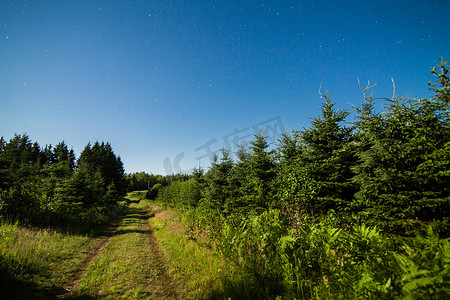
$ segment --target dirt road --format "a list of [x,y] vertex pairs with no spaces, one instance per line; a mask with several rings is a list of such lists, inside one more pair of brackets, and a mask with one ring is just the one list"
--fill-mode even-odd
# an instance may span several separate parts
[[86,297],[141,299],[178,299],[177,285],[170,275],[152,228],[148,221],[151,213],[145,203],[138,201],[131,201],[122,220],[103,235],[92,239],[86,247],[87,254],[86,258],[73,273],[68,277],[68,281],[65,287],[66,292],[59,298]]

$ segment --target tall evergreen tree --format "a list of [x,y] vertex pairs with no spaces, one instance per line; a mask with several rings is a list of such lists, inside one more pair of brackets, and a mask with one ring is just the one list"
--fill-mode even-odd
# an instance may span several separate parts
[[36,175],[38,168],[35,166],[39,164],[40,149],[39,145],[30,141],[29,136],[25,134],[23,135],[15,135],[8,143],[4,143],[3,149],[0,155],[0,188],[8,188],[21,183],[25,182],[30,179],[30,176]]
[[[295,203],[305,210],[324,211],[331,209],[347,209],[350,205],[351,200],[355,191],[354,184],[350,181],[353,176],[351,169],[356,160],[352,140],[352,129],[343,125],[349,113],[345,111],[340,111],[334,108],[335,104],[331,101],[329,93],[321,93],[325,101],[322,106],[321,116],[314,118],[310,127],[301,132],[301,139],[299,149],[293,163],[286,166],[284,171],[285,175],[279,182],[281,189],[279,193],[282,202]],[[291,148],[293,141],[287,140],[283,143],[285,152]],[[292,160],[292,154],[289,159]],[[283,155],[288,155],[288,152]]]
[[355,168],[356,174],[354,180],[360,185],[360,191],[355,195],[358,203],[365,207],[364,212],[372,219],[381,222],[395,230],[410,230],[419,225],[417,221],[445,221],[448,217],[450,193],[449,155],[450,133],[449,122],[448,79],[446,66],[443,62],[441,66],[442,73],[438,74],[433,69],[434,75],[439,75],[437,83],[431,86],[437,94],[430,99],[423,99],[417,100],[406,97],[398,97],[394,95],[385,108],[386,112],[381,117],[371,118],[373,129],[365,131],[364,136],[369,141],[366,148],[359,153],[359,165]]
[[249,155],[247,150],[243,144],[241,144],[236,152],[237,160],[230,171],[229,175],[227,179],[229,188],[229,196],[227,201],[226,206],[229,211],[233,211],[237,209],[241,209],[245,208],[248,204],[247,198],[250,192],[248,185],[246,184],[249,173],[249,160],[248,162]]
[[0,154],[2,153],[6,144],[6,140],[2,137],[0,137]]
[[120,158],[115,155],[110,144],[106,143],[99,144],[97,141],[92,147],[89,143],[82,152],[77,162],[78,168],[84,168],[92,174],[99,172],[103,179],[104,191],[110,191],[111,195],[116,194],[122,196],[126,194],[127,184],[124,172],[123,164]]
[[233,163],[229,156],[229,151],[226,149],[222,149],[222,157],[219,163],[216,155],[214,159],[210,169],[205,176],[206,181],[207,185],[205,192],[205,199],[209,204],[212,208],[222,210],[225,208],[225,204],[230,194],[228,179],[230,171],[233,167]]
[[64,181],[64,185],[59,186],[55,195],[55,200],[57,201],[70,203],[72,205],[81,205],[86,208],[96,206],[104,206],[105,195],[104,182],[100,172],[92,172],[83,166],[81,166],[73,176]]
[[250,150],[247,163],[248,169],[246,185],[247,185],[247,190],[250,192],[248,201],[251,206],[262,208],[269,208],[273,203],[273,181],[275,177],[275,172],[276,168],[274,155],[274,151],[268,149],[270,146],[264,133],[261,130],[250,143]]
[[295,130],[290,133],[288,132],[284,133],[279,141],[277,152],[278,161],[276,185],[277,197],[277,206],[285,207],[290,207],[294,204],[298,204],[301,197],[299,191],[300,183],[307,183],[303,180],[298,178],[299,174],[295,174],[304,150],[304,146],[301,139],[301,132]]
[[364,197],[360,197],[360,194],[366,193],[372,188],[375,183],[371,178],[375,176],[373,168],[373,157],[370,155],[371,149],[375,147],[377,136],[379,136],[383,130],[383,120],[381,115],[375,112],[374,106],[373,85],[372,87],[368,81],[368,85],[363,89],[361,87],[364,97],[364,103],[357,107],[355,109],[358,114],[354,123],[355,135],[355,145],[357,161],[352,169],[355,174],[352,180],[356,185],[357,191],[352,202],[352,209],[356,211],[362,211],[368,204]]
[[301,135],[300,131],[294,130],[291,133],[287,132],[283,133],[277,148],[278,152],[278,159],[281,164],[286,165],[290,165],[298,158],[302,155],[304,148],[302,144]]

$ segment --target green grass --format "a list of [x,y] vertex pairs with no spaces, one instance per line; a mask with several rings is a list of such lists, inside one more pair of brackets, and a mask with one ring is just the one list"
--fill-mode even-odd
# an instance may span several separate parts
[[[0,225],[0,299],[8,298],[21,299],[53,299],[58,296],[67,294],[66,288],[76,279],[89,255],[98,248],[102,240],[102,235],[109,231],[109,224],[104,224],[90,229],[91,234],[82,234],[45,228],[40,229],[21,226],[17,223],[2,221]],[[110,212],[110,222],[117,218],[123,206],[119,206]]]
[[132,202],[125,217],[107,245],[87,270],[78,287],[74,292],[73,296],[99,296],[103,298],[154,299],[171,298],[176,288],[171,288],[170,278],[165,273],[164,267],[159,258],[152,240],[151,229],[148,225],[148,216],[145,209],[146,205],[145,201]]
[[[141,195],[129,194],[129,206],[124,213],[124,218],[112,234],[104,228],[91,236],[63,233],[52,230],[21,227],[17,224],[0,223],[0,298],[33,299],[53,299],[58,296],[63,295],[70,297],[93,298],[159,299],[194,299],[227,298],[223,288],[223,283],[233,276],[231,266],[212,250],[204,245],[206,238],[200,233],[193,238],[186,235],[185,224],[176,212],[159,208],[147,200],[139,200]],[[65,289],[69,287],[73,290],[69,295]]]
[[185,229],[187,226],[177,212],[165,209],[153,204],[151,206],[154,216],[150,221],[155,231],[155,235],[160,242],[167,262],[169,262],[172,274],[177,278],[177,280],[184,283],[181,293],[181,299],[227,299],[234,293],[227,287],[227,283],[236,276],[233,266],[214,251],[206,246],[206,237],[204,233],[200,233],[187,235]]
[[90,238],[86,236],[61,233],[55,231],[42,229],[33,229],[22,227],[17,224],[0,223],[0,296],[20,298],[29,298],[31,295],[34,298],[47,298],[63,292],[63,286],[77,266],[84,258],[85,254],[81,251]]
[[140,191],[134,191],[129,193],[127,197],[128,198],[133,200],[144,199],[146,196],[148,191],[147,190],[144,190]]

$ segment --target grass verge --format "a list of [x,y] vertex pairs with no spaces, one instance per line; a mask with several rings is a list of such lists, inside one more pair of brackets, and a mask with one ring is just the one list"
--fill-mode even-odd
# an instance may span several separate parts
[[180,282],[184,282],[180,293],[181,299],[228,299],[230,295],[226,285],[235,275],[232,265],[212,249],[207,246],[206,236],[201,234],[193,236],[186,234],[188,227],[180,216],[178,212],[163,208],[154,203],[150,203],[150,208],[153,213],[154,217],[150,219],[151,224],[155,231],[155,235],[161,246],[166,260],[169,264],[171,274]]
[[[67,288],[78,275],[84,263],[100,244],[104,235],[109,231],[109,225],[105,220],[104,224],[100,224],[95,228],[90,229],[90,234],[79,234],[67,231],[62,231],[46,228],[33,228],[22,226],[18,224],[4,221],[0,223],[0,299],[51,299],[67,295]],[[120,204],[108,214],[109,222],[116,222],[124,206]]]
[[68,277],[76,267],[84,258],[85,254],[82,250],[90,239],[86,236],[62,233],[50,230],[40,229],[33,229],[22,227],[17,224],[0,223],[0,298],[7,299],[11,298],[20,299],[41,299],[52,298],[64,291],[63,286]]

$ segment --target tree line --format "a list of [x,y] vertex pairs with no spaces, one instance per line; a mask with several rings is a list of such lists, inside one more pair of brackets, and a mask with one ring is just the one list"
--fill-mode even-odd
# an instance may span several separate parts
[[181,212],[181,217],[187,225],[186,233],[191,240],[202,242],[201,236],[207,235],[205,246],[218,251],[230,264],[229,270],[221,279],[222,287],[231,298],[252,299],[280,298],[295,299],[439,299],[448,298],[450,290],[446,284],[450,278],[449,208],[450,204],[450,90],[447,62],[442,62],[430,71],[438,79],[429,87],[435,94],[427,100],[402,97],[383,98],[384,106],[377,112],[371,86],[362,87],[363,103],[355,108],[357,118],[351,123],[345,122],[350,112],[336,108],[327,92],[321,93],[324,99],[320,115],[314,118],[309,128],[294,130],[283,135],[274,149],[269,145],[263,131],[256,135],[247,147],[242,145],[237,152],[237,160],[232,160],[228,151],[224,149],[220,156],[216,156],[207,172],[198,167],[191,176],[159,188],[157,201]]
[[382,299],[403,298],[426,299],[446,299],[450,293],[448,286],[450,253],[449,228],[450,182],[450,84],[448,64],[444,61],[430,71],[437,79],[429,87],[435,94],[428,99],[415,99],[408,97],[383,98],[384,106],[377,112],[371,86],[362,87],[363,103],[355,108],[356,118],[352,123],[346,121],[351,111],[337,109],[328,92],[322,92],[323,102],[320,115],[314,118],[310,127],[285,133],[274,148],[270,146],[263,131],[255,135],[249,146],[241,145],[233,161],[225,148],[206,172],[199,167],[190,175],[182,174],[163,176],[141,173],[125,174],[121,158],[115,155],[109,143],[88,143],[77,160],[74,152],[64,143],[42,147],[25,135],[15,135],[9,142],[0,137],[0,219],[35,226],[86,229],[105,221],[127,191],[147,190],[147,197],[181,211],[189,240],[201,242],[198,236],[207,236],[206,247],[217,250],[230,264],[230,272],[220,278],[223,289],[233,298],[274,298],[279,295],[292,299],[333,298],[354,299],[367,298]]
[[77,160],[73,150],[68,148],[64,141],[55,146],[47,145],[41,148],[37,142],[32,142],[26,134],[16,135],[7,142],[2,136],[0,140],[0,218],[36,226],[82,227],[86,228],[105,220],[109,209],[126,193],[127,183],[121,158],[115,155],[110,144],[96,142],[92,145],[88,143]]
[[271,149],[263,131],[256,135],[248,147],[241,146],[237,152],[237,161],[232,160],[228,151],[222,150],[220,157],[216,156],[207,172],[197,169],[185,185],[190,192],[182,192],[187,196],[177,197],[164,196],[170,189],[163,190],[160,198],[175,205],[205,206],[227,214],[235,211],[264,210],[268,208],[297,209],[312,215],[333,212],[343,215],[354,214],[368,222],[398,233],[410,233],[419,227],[431,225],[437,230],[448,235],[450,184],[450,122],[449,115],[450,91],[446,65],[443,61],[439,69],[435,68],[431,71],[438,79],[430,86],[434,94],[430,99],[417,99],[396,96],[384,99],[385,104],[380,112],[376,112],[374,102],[379,100],[372,95],[370,86],[363,88],[363,103],[355,109],[357,115],[353,123],[345,122],[350,111],[336,108],[328,93],[321,92],[324,99],[320,115],[314,118],[310,127],[303,130],[294,130],[283,135],[275,149]]
[[189,179],[189,175],[185,174],[174,174],[165,176],[159,175],[149,174],[145,172],[136,172],[134,173],[126,174],[126,177],[128,189],[129,192],[136,191],[150,191],[146,196],[150,199],[155,199],[158,191],[161,187],[166,186],[176,181],[181,181]]

